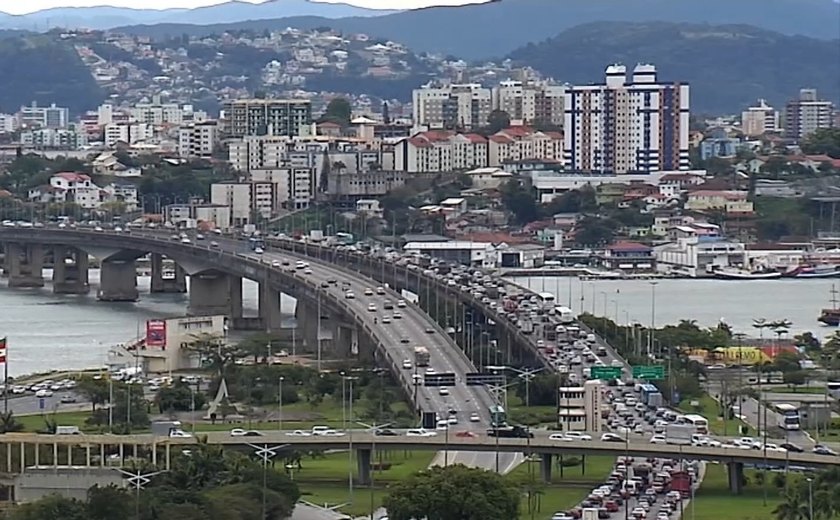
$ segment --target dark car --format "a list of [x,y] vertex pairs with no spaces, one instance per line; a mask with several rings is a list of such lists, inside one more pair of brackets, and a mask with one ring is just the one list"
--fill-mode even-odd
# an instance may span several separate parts
[[801,453],[805,452],[803,448],[797,445],[792,443],[787,442],[781,444],[780,447],[790,452]]
[[399,434],[392,430],[388,429],[379,429],[375,430],[375,435],[380,436],[399,436],[397,435]]

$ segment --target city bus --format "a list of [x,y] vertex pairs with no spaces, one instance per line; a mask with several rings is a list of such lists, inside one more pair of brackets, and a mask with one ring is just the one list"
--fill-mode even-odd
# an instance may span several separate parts
[[827,392],[829,396],[836,398],[840,397],[840,381],[827,381],[826,386]]
[[777,417],[777,424],[782,430],[793,431],[800,430],[800,417],[799,408],[794,405],[786,403],[778,403],[773,405],[773,409],[776,413]]
[[551,293],[543,292],[536,295],[537,305],[544,310],[554,309],[555,305],[555,296]]
[[708,426],[708,421],[705,417],[695,414],[687,414],[678,418],[678,423],[691,425],[695,428],[695,433],[703,435],[708,435],[709,431]]
[[501,427],[507,425],[507,420],[506,413],[503,407],[498,405],[494,405],[489,408],[490,422],[491,427]]

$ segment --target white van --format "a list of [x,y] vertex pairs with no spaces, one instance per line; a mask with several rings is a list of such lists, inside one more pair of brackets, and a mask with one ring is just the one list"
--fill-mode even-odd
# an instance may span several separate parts
[[79,427],[75,426],[56,426],[56,432],[55,430],[56,435],[77,435],[81,434]]

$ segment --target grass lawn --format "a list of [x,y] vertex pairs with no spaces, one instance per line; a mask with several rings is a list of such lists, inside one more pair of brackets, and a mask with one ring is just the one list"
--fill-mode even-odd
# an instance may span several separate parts
[[[755,435],[756,431],[739,419],[725,420],[719,416],[720,412],[720,408],[717,402],[709,395],[705,395],[696,399],[687,399],[682,401],[679,406],[680,410],[687,413],[697,413],[705,417],[709,422],[709,427],[712,434],[721,435],[736,436],[740,435],[739,427],[743,425],[748,427],[749,431],[746,435]],[[699,401],[699,408],[691,405],[692,401]]]
[[45,418],[56,421],[56,424],[62,426],[78,426],[81,430],[94,431],[98,431],[98,427],[90,427],[85,424],[85,420],[90,416],[90,412],[86,411],[79,411],[77,412],[63,412],[55,414],[50,413],[42,415],[40,414],[35,415],[15,416],[15,419],[25,427],[23,431],[30,432],[36,432],[45,428]]
[[546,487],[542,489],[542,494],[532,497],[531,502],[533,506],[533,514],[529,508],[529,498],[527,494],[523,496],[520,505],[520,520],[549,520],[555,512],[570,509],[576,506],[585,498],[589,491],[588,487],[575,488],[565,487],[560,487],[555,485]]
[[825,395],[825,387],[819,386],[788,386],[780,386],[762,387],[762,392],[781,393],[805,394],[818,395]]
[[[560,467],[556,463],[552,470],[552,482],[557,483],[564,483],[568,484],[581,483],[603,484],[613,467],[616,458],[607,456],[587,456],[585,460],[586,464],[584,473],[580,464],[573,466],[565,466],[561,477]],[[536,458],[522,464],[507,475],[507,479],[524,485],[530,481],[530,472],[533,472],[534,480],[540,482],[540,460]],[[580,461],[581,457],[566,456],[567,461],[574,458]]]
[[[434,451],[381,451],[376,454],[372,463],[382,463],[382,467],[387,469],[374,469],[373,477],[376,482],[390,482],[402,480],[415,473],[428,467],[435,455]],[[329,453],[324,456],[312,457],[306,456],[301,460],[302,470],[293,469],[294,479],[299,482],[329,482],[333,483],[347,482],[349,476],[350,462],[348,452]],[[355,476],[356,466],[356,460],[354,457],[352,465]]]
[[[721,464],[707,464],[705,476],[697,495],[694,503],[689,505],[684,514],[684,520],[768,520],[775,516],[771,513],[780,501],[778,490],[768,481],[767,486],[767,506],[763,505],[763,487],[755,482],[756,470],[746,470],[745,474],[748,479],[748,484],[744,488],[742,495],[738,496],[731,494],[729,490],[726,466]],[[768,472],[768,479],[772,479],[772,473]]]
[[[301,500],[323,507],[343,506],[338,509],[349,516],[358,516],[369,515],[371,511],[371,488],[360,488],[354,489],[352,504],[348,503],[350,495],[347,484],[341,485],[331,485],[298,483],[302,494]],[[387,489],[383,489],[375,486],[372,494],[374,511],[379,508],[388,493]]]

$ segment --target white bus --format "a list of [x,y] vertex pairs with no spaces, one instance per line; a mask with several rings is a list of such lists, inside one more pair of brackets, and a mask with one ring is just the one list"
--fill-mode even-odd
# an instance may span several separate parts
[[554,310],[559,322],[563,324],[573,323],[575,318],[573,310],[567,307],[563,306],[557,306]]
[[840,381],[827,381],[826,386],[827,392],[829,396],[836,398],[840,397]]
[[773,408],[776,413],[778,426],[783,430],[792,431],[800,430],[800,415],[798,407],[791,404],[783,403],[773,404]]
[[544,292],[536,294],[537,304],[539,306],[544,310],[553,309],[555,305],[555,296],[551,293]]
[[695,428],[695,433],[703,435],[708,435],[709,431],[708,426],[708,421],[705,417],[695,414],[687,414],[679,417],[678,416],[677,423],[691,425]]

